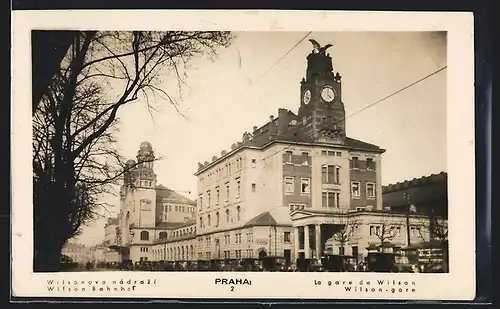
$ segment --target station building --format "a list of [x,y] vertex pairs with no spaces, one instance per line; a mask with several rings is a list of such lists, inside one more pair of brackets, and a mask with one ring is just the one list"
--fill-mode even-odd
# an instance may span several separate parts
[[[197,166],[197,200],[194,202],[176,195],[183,210],[187,210],[186,214],[169,221],[169,214],[165,206],[167,202],[160,192],[171,192],[158,189],[151,161],[152,151],[149,143],[142,143],[137,162],[130,162],[130,166],[139,163],[137,170],[125,183],[122,196],[123,210],[120,214],[121,243],[129,247],[131,260],[151,259],[175,261],[258,258],[266,256],[281,256],[293,262],[298,258],[318,258],[327,253],[352,255],[360,260],[372,250],[399,250],[412,244],[429,242],[431,238],[429,213],[418,210],[401,190],[383,189],[381,183],[382,147],[348,136],[346,128],[346,117],[342,92],[341,74],[333,71],[332,60],[324,50],[317,50],[308,55],[306,73],[298,85],[298,112],[279,108],[276,116],[271,115],[264,125],[255,126],[228,149]],[[391,205],[386,205],[383,196],[384,190],[393,196]],[[410,182],[402,187],[412,188],[418,183]],[[162,221],[162,214],[166,214],[166,221]],[[414,198],[419,195],[416,189]]]

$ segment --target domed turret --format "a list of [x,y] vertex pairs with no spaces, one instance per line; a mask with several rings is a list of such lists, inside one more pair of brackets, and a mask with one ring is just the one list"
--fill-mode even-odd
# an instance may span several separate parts
[[140,144],[140,150],[143,150],[152,151],[152,146],[150,142],[146,141],[145,141]]
[[145,141],[140,144],[140,147],[137,156],[137,162],[143,167],[149,168],[152,169],[153,167],[153,162],[155,159],[155,157],[153,149],[151,143]]

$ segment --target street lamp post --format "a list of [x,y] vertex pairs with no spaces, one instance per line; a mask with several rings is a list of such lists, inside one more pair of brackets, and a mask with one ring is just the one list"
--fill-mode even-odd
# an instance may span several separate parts
[[410,194],[406,192],[404,193],[404,197],[406,201],[406,228],[407,240],[407,244],[408,248],[411,244],[410,231],[410,222],[409,218],[410,208]]
[[275,240],[274,238],[275,250],[274,255],[277,256],[278,256],[277,251],[277,228],[276,226],[272,227],[274,228],[274,232]]
[[132,244],[135,233],[133,230],[130,230],[129,235],[130,233],[131,238],[129,243],[128,256],[128,260],[131,260],[130,245]]

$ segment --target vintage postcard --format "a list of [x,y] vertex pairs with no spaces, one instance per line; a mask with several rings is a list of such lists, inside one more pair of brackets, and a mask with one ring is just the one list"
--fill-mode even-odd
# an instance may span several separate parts
[[473,13],[417,12],[221,11],[18,11],[13,12],[12,197],[12,290],[16,297],[195,298],[300,299],[471,300],[475,294],[474,102]]

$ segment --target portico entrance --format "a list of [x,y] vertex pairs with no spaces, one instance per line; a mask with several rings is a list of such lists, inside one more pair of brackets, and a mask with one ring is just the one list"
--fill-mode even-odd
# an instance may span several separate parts
[[341,235],[346,226],[345,220],[341,219],[346,215],[344,213],[307,211],[301,210],[293,212],[291,215],[294,232],[294,262],[297,258],[312,259],[320,260],[325,254],[325,243],[336,234]]

